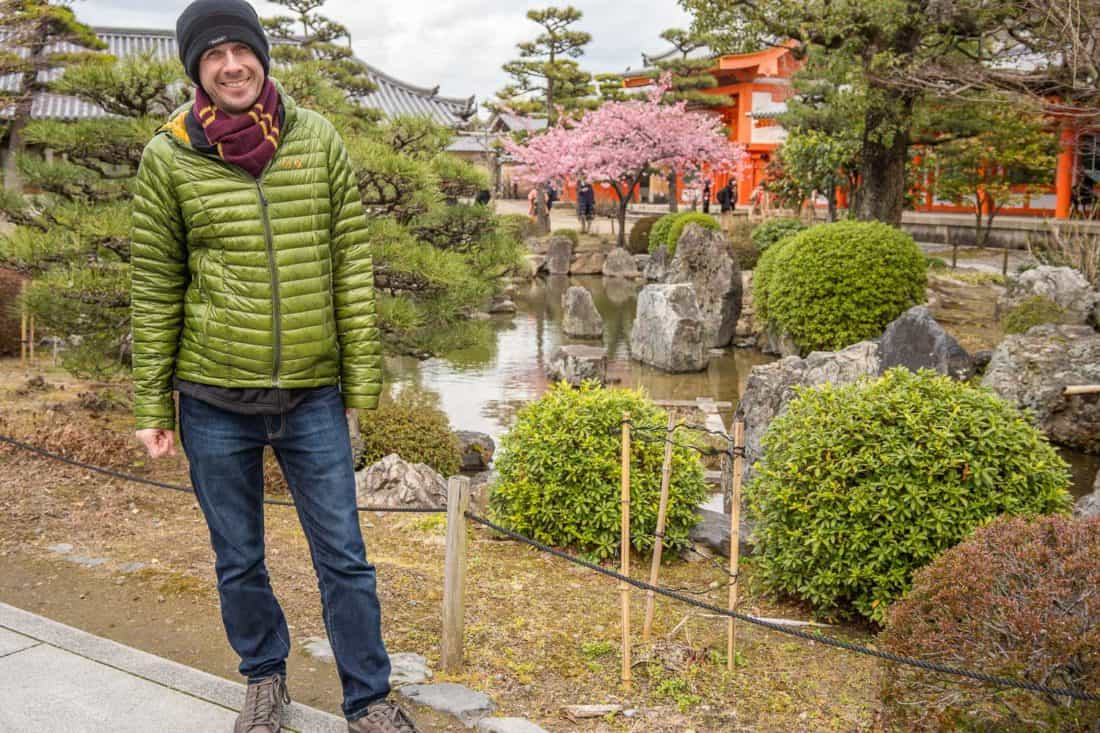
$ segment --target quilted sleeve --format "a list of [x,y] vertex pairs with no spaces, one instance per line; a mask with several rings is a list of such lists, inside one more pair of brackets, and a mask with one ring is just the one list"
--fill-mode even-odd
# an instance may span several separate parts
[[349,408],[376,409],[382,383],[382,350],[376,317],[372,255],[360,194],[346,149],[337,133],[333,129],[328,158],[331,184],[333,289],[336,325],[341,357],[341,388],[345,406]]
[[134,414],[137,429],[152,428],[175,429],[175,418],[171,382],[184,313],[184,296],[189,277],[187,268],[185,237],[180,209],[170,175],[171,143],[159,136],[146,146],[135,182],[131,238],[131,308],[133,339]]

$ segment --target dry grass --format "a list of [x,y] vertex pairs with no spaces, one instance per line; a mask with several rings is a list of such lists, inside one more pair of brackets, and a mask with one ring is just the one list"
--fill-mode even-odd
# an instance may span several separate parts
[[[878,666],[871,660],[744,625],[738,627],[738,666],[731,675],[725,669],[725,620],[707,617],[670,600],[657,602],[654,646],[635,649],[634,687],[626,691],[620,686],[618,586],[607,578],[494,536],[476,527],[470,530],[466,609],[466,670],[452,679],[489,694],[502,714],[529,717],[551,731],[846,731],[875,729]],[[0,500],[7,510],[0,528],[0,552],[44,556],[49,545],[63,541],[118,563],[143,561],[150,567],[134,579],[172,605],[177,597],[214,597],[212,558],[202,520],[192,497],[104,477],[0,447]],[[369,557],[377,566],[390,650],[420,652],[438,666],[444,527],[439,516],[369,515],[363,517]],[[15,395],[26,379],[0,360],[0,396],[5,406],[0,432],[53,441],[52,445],[96,462],[186,485],[186,462],[183,458],[147,465],[129,442],[129,415],[122,410],[88,414],[73,397],[82,386],[55,372],[45,376],[51,388]],[[267,521],[272,576],[296,638],[323,635],[318,597],[305,539],[291,510],[270,506]],[[704,591],[699,598],[724,606],[723,573],[709,563],[674,560],[662,570],[663,585]],[[752,583],[752,562],[745,564],[740,610],[769,617],[806,618],[806,610],[768,600]],[[562,705],[617,703],[638,711],[634,717],[571,722],[560,713]],[[864,629],[841,627],[830,632],[860,642],[872,641]],[[644,598],[636,593],[632,607],[636,638],[640,638]],[[644,558],[635,558],[635,577],[649,573]],[[171,655],[173,650],[152,648],[151,652]]]

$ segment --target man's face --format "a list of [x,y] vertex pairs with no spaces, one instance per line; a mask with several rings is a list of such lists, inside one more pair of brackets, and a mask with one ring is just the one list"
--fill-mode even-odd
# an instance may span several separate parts
[[217,107],[230,115],[240,115],[248,111],[259,97],[265,78],[262,64],[248,45],[237,41],[228,41],[206,50],[200,58],[199,73],[201,85]]

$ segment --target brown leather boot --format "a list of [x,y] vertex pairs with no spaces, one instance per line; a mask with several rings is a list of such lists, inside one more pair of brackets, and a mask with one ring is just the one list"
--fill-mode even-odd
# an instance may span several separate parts
[[256,682],[248,683],[245,702],[234,727],[234,733],[280,733],[285,706],[291,703],[283,676],[275,674]]
[[348,733],[421,733],[407,713],[395,702],[385,699],[370,705],[366,715],[354,721],[348,721]]

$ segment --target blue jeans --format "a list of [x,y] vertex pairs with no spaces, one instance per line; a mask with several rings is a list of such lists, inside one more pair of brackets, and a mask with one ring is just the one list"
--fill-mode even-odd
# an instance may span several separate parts
[[344,693],[343,712],[351,720],[362,716],[369,704],[389,694],[390,661],[381,635],[381,618],[374,567],[367,562],[359,522],[350,441],[340,391],[335,387],[321,389],[289,413],[273,416],[239,415],[186,395],[180,394],[180,435],[190,466],[191,480],[208,525],[215,555],[222,618],[230,644],[241,658],[240,672],[252,682],[275,673],[285,674],[290,645],[286,619],[272,591],[264,559],[263,448],[271,444],[294,498],[318,579],[327,630]]

